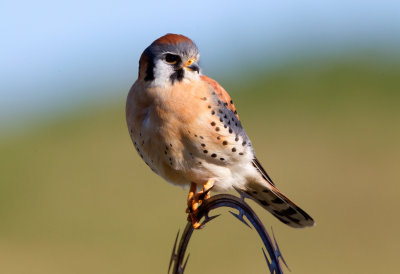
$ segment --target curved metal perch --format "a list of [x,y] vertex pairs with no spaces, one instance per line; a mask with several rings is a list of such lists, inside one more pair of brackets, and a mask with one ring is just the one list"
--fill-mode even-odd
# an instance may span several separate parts
[[[200,220],[204,216],[204,220],[201,226],[202,227],[211,220],[219,216],[220,215],[209,216],[209,212],[214,209],[221,207],[229,207],[239,210],[238,214],[231,212],[230,213],[246,225],[251,228],[251,227],[243,217],[246,216],[261,238],[268,253],[270,260],[262,247],[262,251],[266,260],[267,261],[270,273],[274,273],[278,274],[283,273],[279,260],[280,257],[282,261],[287,267],[286,261],[283,258],[276,241],[275,236],[274,237],[274,245],[272,242],[264,226],[255,213],[244,200],[245,196],[240,192],[241,198],[228,194],[222,194],[214,196],[206,200],[199,208],[198,216]],[[173,274],[181,274],[184,272],[190,253],[187,257],[184,263],[183,263],[187,246],[194,230],[191,222],[188,222],[180,240],[178,250],[176,250],[176,247],[179,235],[179,230],[176,238],[171,257],[168,272],[168,274],[174,261]]]

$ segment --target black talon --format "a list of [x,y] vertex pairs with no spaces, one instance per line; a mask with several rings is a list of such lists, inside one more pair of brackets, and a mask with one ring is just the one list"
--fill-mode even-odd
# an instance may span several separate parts
[[214,186],[210,187],[207,191],[206,189],[205,191],[203,187],[203,193],[199,194],[199,195],[198,197],[200,202],[202,202],[207,194],[209,193]]

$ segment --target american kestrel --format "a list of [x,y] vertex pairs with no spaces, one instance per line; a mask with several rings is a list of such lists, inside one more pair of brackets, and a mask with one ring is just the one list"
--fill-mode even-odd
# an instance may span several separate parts
[[[174,34],[166,34],[146,48],[140,58],[138,78],[131,88],[127,98],[126,109],[126,119],[131,138],[137,151],[146,164],[156,173],[170,183],[182,186],[190,185],[188,200],[188,212],[194,228],[200,227],[196,213],[203,200],[208,198],[210,189],[218,191],[227,191],[235,188],[254,200],[282,222],[294,228],[313,226],[314,222],[310,216],[280,192],[257,159],[250,141],[243,128],[231,97],[216,81],[202,74],[198,64],[199,50],[192,40],[182,35]],[[195,193],[198,186],[201,190]]]

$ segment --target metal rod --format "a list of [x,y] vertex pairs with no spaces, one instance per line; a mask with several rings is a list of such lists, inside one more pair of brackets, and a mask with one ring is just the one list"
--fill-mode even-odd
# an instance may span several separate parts
[[[243,217],[245,216],[256,230],[263,242],[269,256],[269,260],[263,248],[262,251],[267,262],[270,273],[277,274],[283,273],[279,260],[280,257],[282,261],[287,267],[274,237],[275,243],[275,247],[272,241],[264,226],[253,210],[250,207],[244,200],[245,196],[240,191],[241,198],[228,194],[222,194],[214,196],[204,201],[198,210],[198,216],[199,220],[204,217],[204,220],[201,225],[201,227],[220,215],[213,216],[209,216],[209,213],[216,208],[225,207],[233,208],[239,210],[238,214],[231,212],[230,213],[246,225],[250,227],[250,226]],[[174,262],[173,274],[183,274],[189,257],[189,255],[184,262],[184,259],[187,247],[194,230],[191,222],[188,222],[182,234],[177,251],[175,250],[179,234],[177,235],[171,258],[168,272],[170,271],[171,265]]]

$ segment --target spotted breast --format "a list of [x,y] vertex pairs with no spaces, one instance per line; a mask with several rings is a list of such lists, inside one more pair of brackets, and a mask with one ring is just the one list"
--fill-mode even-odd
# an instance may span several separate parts
[[[196,45],[184,35],[168,34],[153,42],[143,53],[140,59],[139,76],[128,95],[126,107],[126,116],[128,128],[135,147],[140,156],[151,169],[170,183],[183,186],[191,184],[187,205],[192,201],[192,188],[209,186],[212,182],[215,191],[223,191],[235,188],[254,200],[285,224],[294,227],[305,227],[315,224],[310,216],[279,191],[256,157],[251,143],[243,128],[234,104],[228,93],[215,81],[201,73],[198,63],[199,54]],[[190,215],[194,227],[200,227],[195,213],[196,207],[191,203]]]

